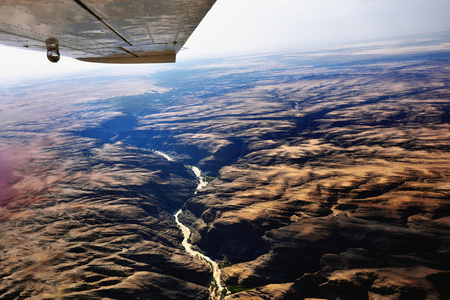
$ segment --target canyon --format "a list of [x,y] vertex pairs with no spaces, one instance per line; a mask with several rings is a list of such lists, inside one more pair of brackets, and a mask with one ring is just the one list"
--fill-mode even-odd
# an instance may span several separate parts
[[[192,248],[213,259],[221,267],[219,285],[228,287],[225,299],[446,299],[450,296],[450,156],[450,63],[448,53],[439,46],[435,52],[364,56],[365,47],[316,54],[288,52],[282,54],[229,59],[168,69],[152,75],[135,75],[132,86],[150,86],[130,94],[127,82],[120,84],[117,78],[81,78],[68,90],[65,103],[58,102],[59,97],[47,97],[34,84],[16,89],[6,86],[0,112],[0,189],[0,242],[0,299],[130,299],[209,299],[212,274],[210,264],[190,255],[182,244],[185,239],[173,214],[189,228]],[[105,86],[115,86],[114,94],[86,99],[86,92],[100,83]],[[208,184],[197,190],[198,169],[202,170]],[[55,91],[65,83],[50,83]],[[165,153],[174,160],[168,160],[157,153]]]

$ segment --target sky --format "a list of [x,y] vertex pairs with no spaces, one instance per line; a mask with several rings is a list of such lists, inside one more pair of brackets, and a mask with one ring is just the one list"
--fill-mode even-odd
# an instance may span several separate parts
[[[187,61],[202,58],[214,58],[263,53],[291,49],[307,49],[311,47],[325,47],[331,43],[355,42],[371,39],[445,30],[450,30],[450,0],[275,0],[218,0],[185,45],[187,49],[180,52],[177,57],[177,61]],[[48,62],[44,53],[30,51],[0,46],[0,82],[30,79],[45,76],[57,77],[76,72],[94,72],[120,68],[124,70],[139,68],[158,69],[156,65],[136,66],[108,66],[81,62],[63,56],[56,65]]]

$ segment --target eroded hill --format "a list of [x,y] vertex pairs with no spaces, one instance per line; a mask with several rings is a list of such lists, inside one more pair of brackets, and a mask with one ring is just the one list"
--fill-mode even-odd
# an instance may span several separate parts
[[[360,60],[355,58],[306,61],[295,55],[259,57],[163,72],[157,76],[160,86],[155,93],[127,92],[116,97],[89,101],[74,100],[70,106],[55,105],[51,113],[26,120],[33,105],[42,112],[46,110],[36,94],[24,107],[12,102],[1,131],[2,196],[1,201],[1,273],[0,294],[2,298],[52,297],[89,299],[139,297],[143,299],[206,299],[211,275],[208,265],[187,255],[181,245],[182,236],[171,215],[184,204],[193,233],[191,240],[203,251],[223,264],[222,280],[234,293],[226,298],[279,299],[325,298],[358,299],[390,298],[395,299],[447,299],[450,295],[449,149],[450,145],[450,63],[445,53],[424,54]],[[212,182],[192,198],[196,186],[193,174],[181,163],[198,165]],[[166,161],[154,154],[151,149],[167,152],[180,162]]]

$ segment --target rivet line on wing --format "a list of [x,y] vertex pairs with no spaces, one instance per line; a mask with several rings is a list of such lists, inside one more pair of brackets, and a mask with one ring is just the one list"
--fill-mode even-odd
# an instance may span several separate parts
[[126,43],[131,46],[133,46],[131,42],[130,42],[123,36],[110,25],[100,16],[95,11],[90,8],[84,3],[80,0],[72,0],[76,3],[93,16],[107,27]]

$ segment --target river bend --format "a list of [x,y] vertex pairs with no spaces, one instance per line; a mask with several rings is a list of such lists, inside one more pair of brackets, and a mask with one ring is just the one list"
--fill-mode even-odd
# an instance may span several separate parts
[[[224,294],[221,292],[226,288],[221,285],[220,273],[220,269],[217,263],[207,256],[200,252],[193,249],[191,244],[189,242],[191,232],[189,228],[180,222],[179,216],[182,212],[182,209],[179,209],[174,215],[177,226],[181,229],[183,235],[183,239],[182,244],[186,251],[188,253],[192,256],[207,262],[209,263],[213,272],[213,279],[215,284],[211,283],[210,288],[211,298],[218,300],[222,299]],[[195,174],[198,181],[198,185],[196,189],[195,193],[200,189],[206,186],[208,183],[202,175],[202,173],[200,169],[194,166],[185,166],[192,170]],[[173,161],[173,158],[166,154],[162,152],[154,150],[153,152],[158,155],[163,157],[169,161]]]

